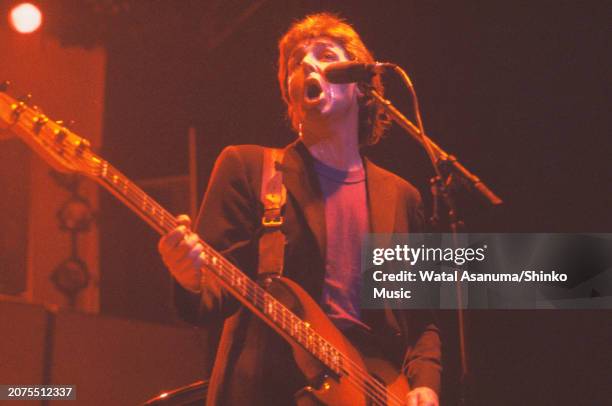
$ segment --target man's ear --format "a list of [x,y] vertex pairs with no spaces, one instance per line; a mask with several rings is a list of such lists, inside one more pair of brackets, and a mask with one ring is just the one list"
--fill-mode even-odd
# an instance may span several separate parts
[[289,106],[288,109],[289,118],[291,123],[292,129],[297,133],[299,130],[299,126],[300,120],[296,112],[293,107]]

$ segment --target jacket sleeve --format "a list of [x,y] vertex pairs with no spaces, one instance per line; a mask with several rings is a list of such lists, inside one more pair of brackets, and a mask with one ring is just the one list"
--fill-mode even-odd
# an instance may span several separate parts
[[[440,377],[442,368],[441,363],[441,347],[440,334],[436,323],[432,322],[428,323],[420,323],[419,330],[420,334],[416,338],[414,345],[408,345],[406,351],[403,365],[403,369],[408,379],[411,388],[423,386],[429,387],[439,394],[440,392]],[[425,310],[417,312],[427,312]]]
[[[196,223],[196,230],[200,238],[237,266],[250,277],[255,273],[257,261],[257,248],[255,236],[258,228],[258,196],[254,195],[249,171],[240,147],[230,146],[223,150],[215,164]],[[221,321],[236,311],[239,303],[219,285],[215,276],[205,270],[206,284],[201,294],[193,294],[183,289],[176,283],[175,302],[180,316],[188,322],[202,325]]]

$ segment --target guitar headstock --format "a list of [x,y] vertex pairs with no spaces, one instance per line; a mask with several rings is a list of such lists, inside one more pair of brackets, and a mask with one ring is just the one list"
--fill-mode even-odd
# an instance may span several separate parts
[[49,119],[40,109],[28,105],[26,98],[16,99],[7,94],[8,82],[3,82],[0,86],[0,134],[5,135],[11,133],[18,136],[38,153],[55,169],[61,172],[78,172],[90,176],[96,176],[100,168],[100,159],[90,151],[90,141],[73,133],[64,126],[62,122]]

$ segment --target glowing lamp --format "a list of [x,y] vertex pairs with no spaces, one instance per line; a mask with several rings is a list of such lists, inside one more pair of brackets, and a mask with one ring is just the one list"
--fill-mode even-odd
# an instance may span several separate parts
[[29,3],[22,3],[12,8],[9,19],[12,26],[17,32],[25,34],[34,32],[41,26],[42,20],[42,14],[39,8],[33,4]]

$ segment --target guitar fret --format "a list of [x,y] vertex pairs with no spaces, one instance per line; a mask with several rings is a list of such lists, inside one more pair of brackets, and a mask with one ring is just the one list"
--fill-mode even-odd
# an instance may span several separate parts
[[312,351],[313,343],[313,336],[311,332],[309,331],[307,331],[307,348]]
[[238,274],[234,276],[233,284],[237,291],[239,292],[244,296],[246,292],[246,286],[243,275]]
[[315,352],[319,357],[322,353],[322,346],[321,337],[317,335],[314,339],[315,351]]
[[298,326],[299,332],[298,340],[299,339],[301,344],[305,347],[307,347],[307,340],[308,336],[307,327],[307,322],[300,322]]
[[323,362],[324,364],[329,366],[329,350],[327,346],[327,345],[324,344],[322,350],[322,356]]
[[270,316],[274,319],[274,306],[273,302],[270,301],[270,295],[266,293],[265,295],[264,293],[264,305],[263,303],[265,313]]
[[288,314],[287,310],[284,308],[283,307],[281,311],[282,317],[282,326],[284,331],[288,331],[287,330],[290,324],[290,317]]
[[299,337],[301,334],[301,328],[302,322],[299,318],[294,316],[293,319],[292,323],[292,327],[294,332],[293,336]]
[[328,344],[330,343],[325,343],[324,346],[324,358],[326,365],[329,365],[331,362],[331,346]]
[[284,330],[282,331],[286,331],[286,321],[287,323],[286,317],[286,313],[284,308],[280,307],[279,312],[280,316],[280,320],[281,328]]

